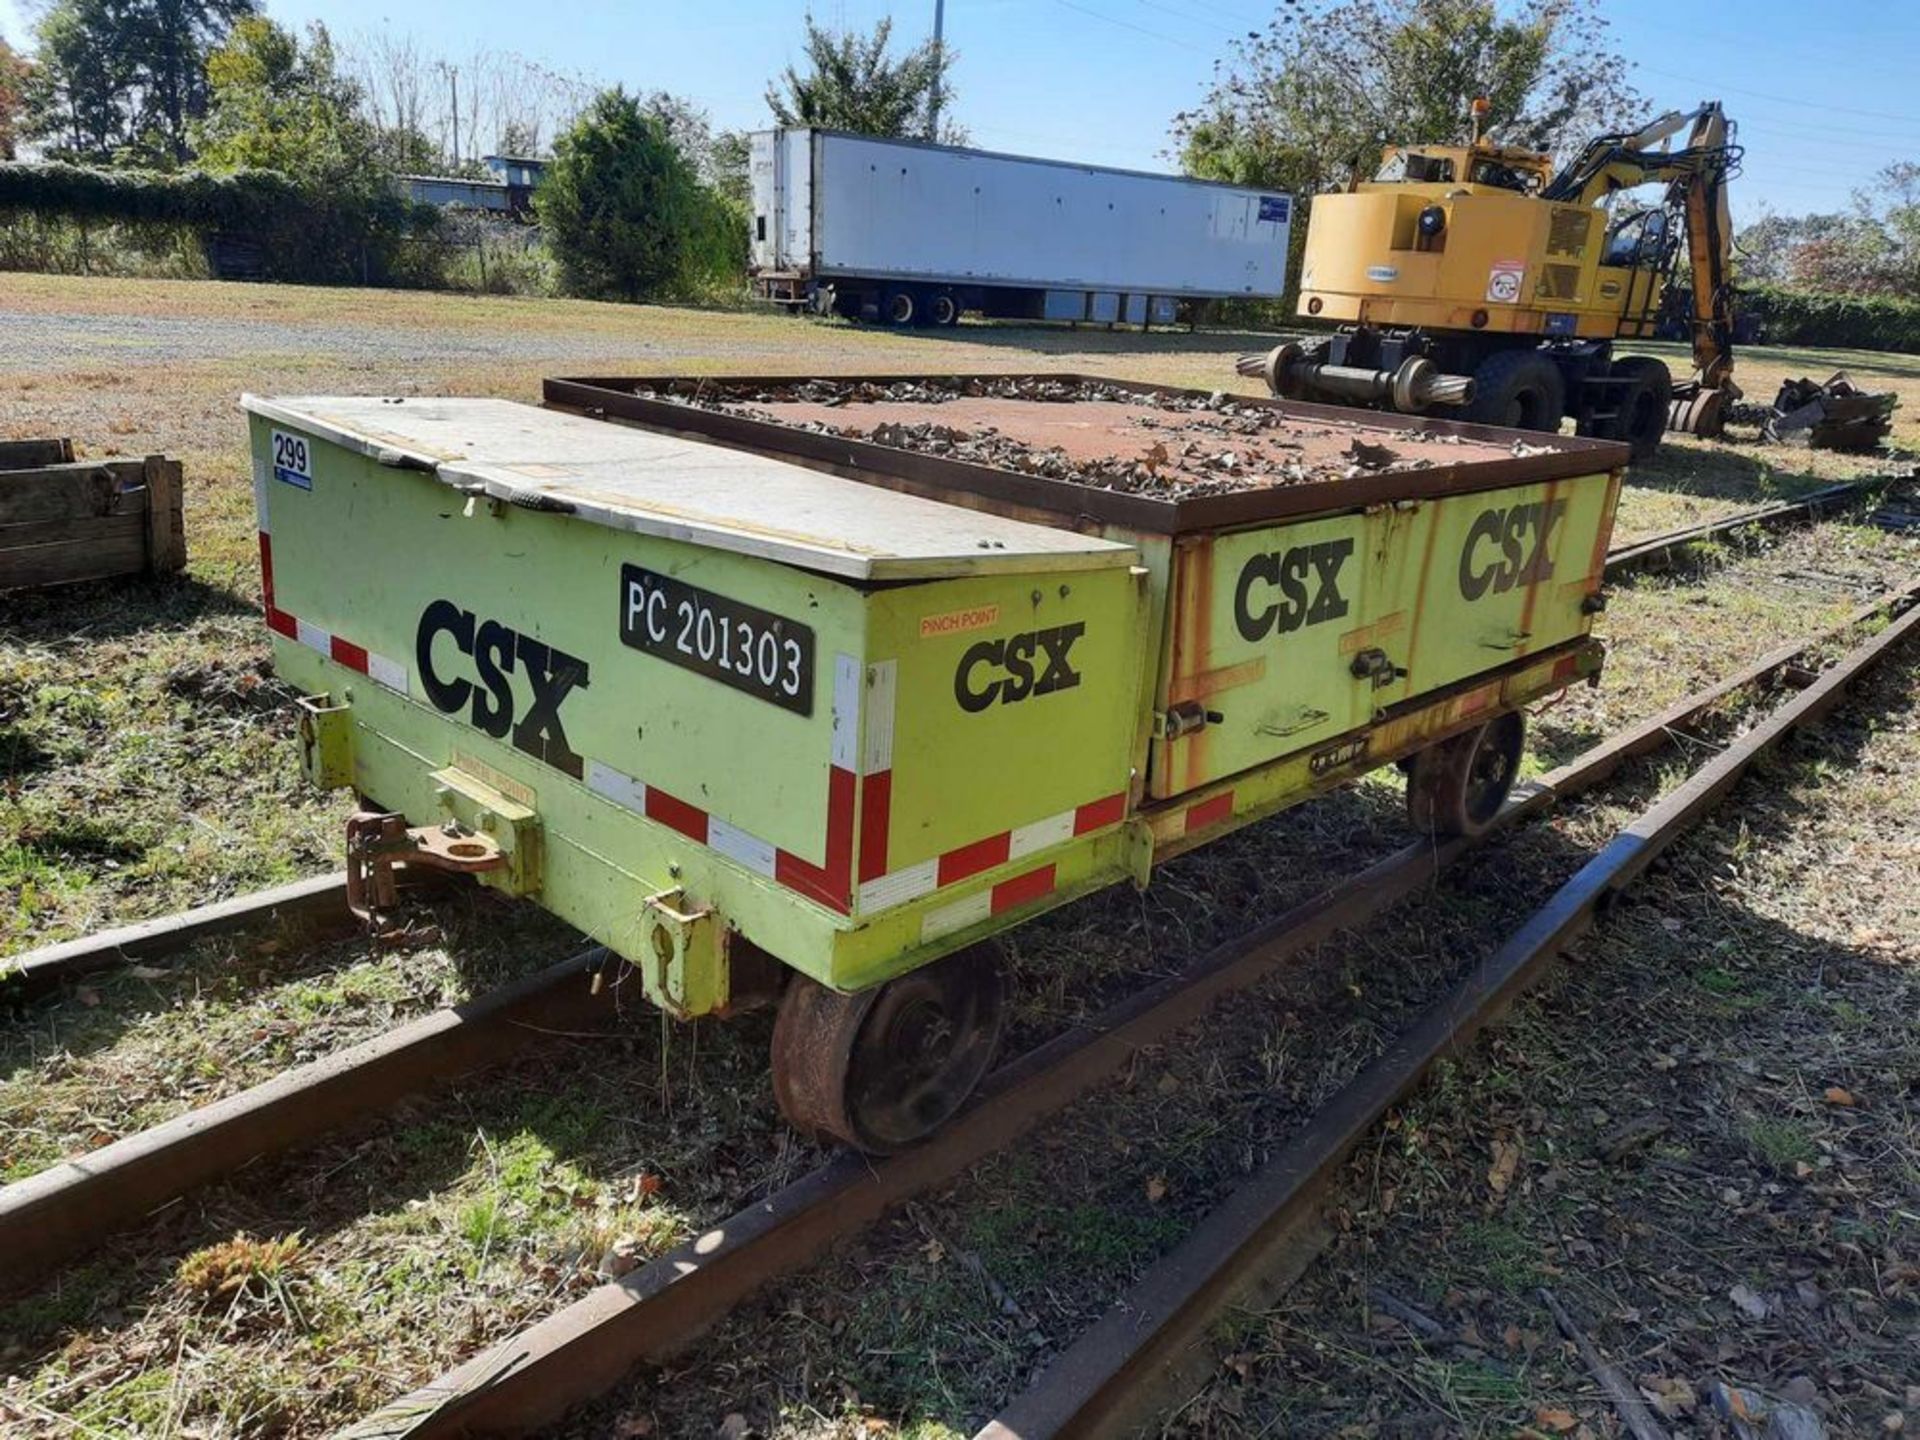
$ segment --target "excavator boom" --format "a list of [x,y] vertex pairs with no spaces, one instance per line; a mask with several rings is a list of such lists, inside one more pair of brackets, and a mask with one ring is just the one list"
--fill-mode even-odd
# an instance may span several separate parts
[[[1739,150],[1732,143],[1732,126],[1719,102],[1706,102],[1690,113],[1668,112],[1632,135],[1599,137],[1542,191],[1542,198],[1565,203],[1594,204],[1613,192],[1653,181],[1669,182],[1668,204],[1685,218],[1694,305],[1692,339],[1695,391],[1721,391],[1723,401],[1739,398],[1731,382],[1733,359],[1733,312],[1731,278],[1731,222],[1727,181],[1737,165]],[[1652,149],[1691,124],[1685,147],[1678,150]],[[1676,394],[1679,404],[1691,404],[1692,395]]]

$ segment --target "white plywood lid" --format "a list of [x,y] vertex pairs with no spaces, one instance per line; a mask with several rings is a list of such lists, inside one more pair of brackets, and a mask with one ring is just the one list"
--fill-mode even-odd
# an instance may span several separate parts
[[925,499],[721,446],[498,399],[423,397],[244,397],[243,408],[267,420],[290,425],[397,468],[426,471],[453,488],[539,509],[563,511],[587,522],[756,556],[855,579],[931,578],[969,574],[1100,569],[1133,564],[1137,553],[1125,545]]

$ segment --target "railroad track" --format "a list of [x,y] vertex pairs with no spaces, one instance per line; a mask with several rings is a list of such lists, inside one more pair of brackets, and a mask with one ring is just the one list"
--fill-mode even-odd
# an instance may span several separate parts
[[[1458,842],[1413,845],[1198,962],[1187,972],[1125,1000],[1096,1021],[1004,1066],[983,1089],[982,1100],[932,1143],[876,1167],[850,1156],[830,1164],[653,1264],[579,1302],[355,1428],[353,1435],[499,1433],[539,1423],[618,1380],[635,1361],[669,1355],[763,1282],[807,1265],[828,1244],[865,1226],[895,1203],[965,1170],[1103,1083],[1136,1052],[1197,1019],[1221,996],[1252,984],[1284,959],[1421,888],[1469,847]],[[351,1049],[0,1190],[0,1273],[23,1285],[188,1191],[390,1106],[398,1096],[508,1055],[549,1029],[573,1029],[611,1007],[580,982],[605,956],[591,950],[466,1004],[422,1018]],[[1659,748],[1728,695],[1771,679],[1807,683],[1803,662],[1814,647],[1879,614],[1905,611],[1875,655],[1912,630],[1919,578],[1865,607],[1833,631],[1777,650],[1516,793],[1500,821],[1504,827],[1603,781],[1629,759]],[[121,933],[117,950],[150,956],[247,923],[243,901]],[[325,878],[279,889],[258,913],[305,914],[327,894]],[[1780,712],[1796,724],[1838,696],[1837,671],[1819,680]],[[1542,964],[1551,947],[1532,957],[1521,980]]]
[[1826,486],[1798,498],[1748,510],[1713,521],[1702,522],[1609,551],[1606,573],[1611,580],[1640,569],[1655,568],[1691,546],[1727,538],[1751,530],[1773,530],[1820,519],[1858,500],[1864,499],[1899,479],[1908,478],[1911,472],[1876,475]]
[[1318,1207],[1349,1153],[1393,1105],[1413,1090],[1437,1061],[1461,1049],[1535,979],[1568,944],[1591,927],[1605,900],[1628,885],[1730,791],[1752,764],[1794,730],[1830,712],[1853,682],[1920,630],[1920,607],[1910,606],[1893,624],[1846,655],[1619,833],[1469,975],[1418,1016],[1373,1063],[1323,1106],[1262,1170],[1199,1223],[1183,1243],[1161,1258],[1102,1318],[1054,1361],[1033,1385],[976,1434],[975,1440],[1064,1440],[1124,1433],[1191,1378],[1192,1347],[1214,1320],[1273,1272],[1311,1248]]
[[[1200,1019],[1217,999],[1253,984],[1287,958],[1419,890],[1478,842],[1415,843],[996,1071],[967,1110],[928,1143],[882,1162],[845,1155],[638,1269],[590,1294],[342,1432],[342,1440],[525,1433],[614,1386],[636,1363],[669,1359],[760,1285],[798,1271],[897,1204],[1000,1150],[1120,1072],[1138,1052]],[[1830,709],[1850,682],[1920,628],[1920,576],[1828,632],[1784,646],[1517,791],[1496,821],[1501,830],[1602,782],[1630,759],[1653,752],[1732,693],[1777,678],[1801,689],[1774,714],[1629,827],[1447,997],[1426,1011],[1244,1188],[1222,1205],[980,1435],[982,1440],[1116,1434],[1169,1364],[1256,1272],[1299,1242],[1299,1227],[1349,1149],[1442,1056],[1464,1044],[1589,924],[1604,897],[1628,883],[1731,788],[1752,761],[1785,734]],[[1800,664],[1816,646],[1887,613],[1895,622],[1823,675],[1813,676]]]
[[[344,872],[335,872],[32,950],[12,958],[0,958],[0,984],[23,999],[45,994],[62,983],[137,960],[179,953],[206,939],[274,923],[296,922],[347,927]],[[1606,563],[1609,579],[1656,566],[1689,547],[1752,529],[1775,529],[1816,520],[1870,494],[1901,476],[1883,475],[1829,485],[1797,499],[1747,510],[1718,520],[1696,524],[1612,550]],[[433,883],[446,883],[447,876],[428,876]]]

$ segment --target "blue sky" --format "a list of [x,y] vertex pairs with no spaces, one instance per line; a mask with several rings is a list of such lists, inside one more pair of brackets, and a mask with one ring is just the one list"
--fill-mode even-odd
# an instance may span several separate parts
[[[1920,158],[1920,98],[1912,60],[1920,54],[1920,4],[1835,7],[1845,26],[1824,37],[1809,20],[1804,0],[1741,0],[1717,10],[1658,0],[1607,0],[1603,7],[1640,90],[1659,107],[1689,108],[1703,98],[1719,96],[1742,127],[1747,167],[1733,194],[1738,218],[1842,208],[1853,189],[1890,161]],[[947,36],[958,53],[956,115],[984,147],[1166,170],[1167,121],[1202,95],[1214,62],[1232,39],[1272,12],[1261,0],[947,0]],[[701,102],[721,127],[756,127],[767,120],[762,94],[766,78],[795,56],[805,0],[651,0],[622,4],[575,0],[545,8],[508,0],[466,0],[458,6],[397,4],[386,0],[266,0],[269,13],[285,22],[322,18],[341,36],[385,26],[415,35],[425,46],[457,57],[482,47],[515,50],[558,68],[646,89],[666,88]],[[901,38],[921,39],[931,28],[934,1],[813,0],[814,14],[828,23],[864,26],[891,12]],[[18,41],[33,0],[0,0],[0,31]]]

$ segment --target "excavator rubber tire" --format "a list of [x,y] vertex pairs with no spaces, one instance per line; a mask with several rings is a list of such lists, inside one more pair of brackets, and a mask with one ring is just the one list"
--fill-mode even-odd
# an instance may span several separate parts
[[1552,433],[1558,432],[1565,409],[1565,386],[1560,370],[1549,358],[1536,350],[1519,348],[1498,351],[1484,360],[1474,373],[1474,398],[1463,410],[1461,418],[1476,423]]
[[1595,425],[1593,433],[1598,437],[1629,443],[1634,461],[1647,461],[1657,452],[1673,411],[1671,374],[1665,364],[1654,357],[1632,356],[1615,361],[1610,368],[1610,378],[1629,382],[1614,388],[1608,399],[1617,409],[1612,417]]

